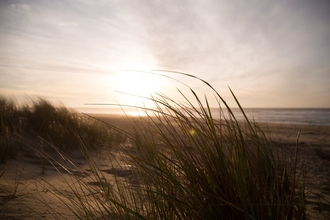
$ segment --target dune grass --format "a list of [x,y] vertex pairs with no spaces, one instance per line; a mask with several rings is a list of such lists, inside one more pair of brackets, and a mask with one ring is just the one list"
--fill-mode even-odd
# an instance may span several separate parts
[[[242,113],[245,117],[245,121],[238,121],[230,108],[218,93],[214,89],[220,113],[220,118],[214,118],[207,98],[201,99],[192,89],[191,91],[195,100],[188,99],[186,95],[181,93],[184,103],[175,100],[162,94],[156,94],[149,99],[155,103],[156,109],[152,110],[141,107],[148,117],[141,117],[133,122],[130,130],[117,129],[130,140],[132,146],[122,145],[120,156],[115,157],[112,151],[106,152],[111,162],[108,170],[113,176],[106,176],[93,158],[88,156],[88,150],[85,150],[93,174],[89,179],[98,184],[92,186],[80,180],[78,189],[72,189],[75,195],[69,206],[79,219],[96,219],[103,217],[110,219],[306,219],[305,200],[305,190],[302,176],[297,174],[296,160],[291,163],[283,152],[281,146],[276,145],[256,123],[248,119],[234,94],[232,94]],[[192,101],[197,102],[197,106],[192,104]]]
[[[128,130],[110,125],[105,129],[105,124],[98,121],[90,122],[90,118],[85,118],[62,107],[56,107],[47,101],[40,99],[34,101],[32,107],[19,111],[28,120],[33,132],[46,139],[50,146],[68,151],[74,146],[79,146],[89,163],[91,175],[85,178],[78,177],[74,180],[75,184],[68,182],[69,196],[65,192],[57,194],[60,201],[80,219],[249,219],[305,219],[305,190],[302,177],[296,173],[296,160],[291,163],[282,151],[281,146],[276,145],[256,123],[248,119],[234,94],[232,95],[245,117],[245,121],[238,121],[231,109],[213,87],[202,79],[198,78],[214,91],[221,117],[215,118],[212,114],[207,97],[202,99],[190,88],[194,101],[181,92],[184,102],[177,101],[163,94],[155,94],[149,98],[155,105],[154,109],[139,108],[148,116],[135,119]],[[116,151],[111,148],[102,148],[102,155],[108,158],[109,165],[106,170],[90,155],[90,149],[109,142],[114,141],[118,144]],[[60,164],[68,174],[73,174],[65,166]],[[122,137],[126,137],[130,145],[125,144]],[[50,155],[45,155],[48,160],[54,162]],[[55,191],[52,183],[47,183]],[[115,133],[119,138],[114,138]]]
[[110,128],[103,123],[91,119],[81,114],[69,110],[64,106],[56,106],[44,99],[33,100],[32,108],[28,115],[29,122],[33,125],[33,131],[62,150],[68,152],[76,148],[83,142],[89,149],[112,141],[115,137]]
[[13,158],[19,149],[20,145],[16,137],[13,136],[20,130],[15,125],[15,124],[12,119],[13,119],[14,114],[16,111],[16,107],[14,101],[12,100],[7,99],[3,97],[0,97],[0,161],[1,163],[5,162],[8,158]]
[[94,120],[82,114],[69,110],[62,105],[55,105],[44,99],[39,98],[31,99],[31,103],[19,106],[11,99],[0,96],[0,162],[4,162],[6,159],[13,158],[22,146],[27,144],[31,146],[36,145],[36,143],[27,143],[32,138],[34,142],[47,143],[65,152],[69,152],[75,149],[78,149],[83,141],[84,147],[91,148],[102,145],[109,144],[117,138],[121,139],[119,134],[111,131],[110,127],[99,121]]

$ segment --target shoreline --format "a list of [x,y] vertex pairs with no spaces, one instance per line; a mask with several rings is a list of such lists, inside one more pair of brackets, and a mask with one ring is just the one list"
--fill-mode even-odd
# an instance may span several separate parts
[[[295,124],[316,125],[321,125],[330,126],[330,108],[244,108],[245,113],[251,121],[255,120],[256,122],[261,123]],[[142,107],[131,108],[127,108],[123,107],[123,109],[119,108],[110,108],[106,110],[100,112],[98,108],[95,108],[95,112],[93,113],[93,108],[86,112],[85,109],[78,110],[78,112],[85,112],[88,114],[107,114],[111,115],[111,114],[135,116],[139,116],[140,115],[145,116],[148,114],[153,115],[153,110],[148,110],[144,111]],[[210,108],[212,116],[215,118],[219,118],[221,115],[229,118],[228,111],[225,107],[222,111],[219,111],[219,108]],[[238,108],[232,108],[231,110],[239,120],[243,120],[244,118],[240,109]]]
[[[120,118],[122,119],[129,118],[131,119],[146,118],[150,116],[144,115],[146,114],[140,115],[134,114],[137,112],[130,112],[133,114],[127,114],[127,115],[119,113],[89,113],[79,112],[79,113],[87,116],[91,116],[93,117],[106,119],[113,118],[119,119]],[[257,121],[259,120],[254,121],[248,116],[251,122],[254,122],[258,124],[282,125],[297,126],[319,126],[330,127],[330,124],[313,123],[301,122],[297,122],[271,121],[263,121],[265,120]],[[246,121],[244,119],[239,119],[238,121],[242,122]],[[150,117],[156,117],[152,115]],[[215,117],[214,117],[215,119],[217,118]]]

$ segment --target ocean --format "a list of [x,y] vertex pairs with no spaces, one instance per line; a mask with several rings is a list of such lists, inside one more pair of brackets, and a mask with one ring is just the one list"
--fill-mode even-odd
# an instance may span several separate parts
[[[244,110],[246,114],[250,120],[254,120],[257,122],[275,123],[288,124],[300,124],[321,125],[330,126],[330,109],[320,108],[321,109],[315,108],[248,108]],[[239,119],[243,119],[242,115],[238,113],[240,109],[234,109],[234,114],[237,113]]]
[[[272,123],[293,124],[300,124],[319,125],[330,126],[330,108],[245,108],[244,110],[249,119],[258,122]],[[74,109],[80,112],[88,113],[105,114],[115,114],[124,115],[124,110],[126,115],[141,116],[145,115],[144,110],[138,110],[134,108],[109,108],[102,107],[98,108],[84,108]],[[244,118],[239,109],[237,108],[232,108],[233,112],[238,120],[243,120]],[[220,113],[218,108],[211,108],[214,119],[215,118],[219,117]],[[228,116],[228,112],[223,108],[226,117]]]

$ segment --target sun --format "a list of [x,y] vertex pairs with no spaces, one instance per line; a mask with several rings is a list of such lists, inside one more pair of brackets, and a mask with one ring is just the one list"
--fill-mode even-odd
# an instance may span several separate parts
[[157,108],[152,96],[158,93],[164,93],[163,90],[167,88],[167,84],[166,77],[160,74],[157,74],[157,71],[153,71],[151,69],[157,69],[156,65],[152,65],[153,68],[149,65],[144,65],[144,63],[135,62],[129,63],[123,63],[120,67],[113,72],[109,78],[111,81],[111,99],[115,100],[126,114],[132,116],[145,116],[151,112],[146,113],[146,109],[150,109]]
[[139,96],[150,97],[150,95],[155,93],[159,91],[161,86],[160,85],[161,83],[160,76],[154,74],[141,71],[138,71],[130,70],[128,71],[123,71],[118,74],[115,80],[114,84],[114,88],[116,92],[124,93],[128,95]]

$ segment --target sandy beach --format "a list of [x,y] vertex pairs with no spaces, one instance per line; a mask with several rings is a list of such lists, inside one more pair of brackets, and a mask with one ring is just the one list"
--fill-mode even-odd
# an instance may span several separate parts
[[[0,172],[6,171],[0,179],[0,219],[76,219],[75,215],[71,212],[70,207],[64,204],[70,202],[70,197],[74,196],[71,189],[76,186],[77,180],[86,182],[91,186],[96,186],[101,182],[95,182],[92,177],[92,171],[88,163],[79,151],[74,151],[69,154],[69,159],[54,153],[50,152],[64,167],[58,166],[54,167],[48,163],[37,153],[26,147],[19,152],[15,159],[4,164],[0,164]],[[276,142],[284,145],[288,152],[289,158],[293,159],[295,151],[298,131],[300,131],[298,143],[298,173],[302,174],[303,166],[305,169],[305,177],[307,205],[308,214],[311,219],[330,219],[330,160],[327,160],[326,154],[330,154],[330,126],[303,125],[281,124],[259,124],[271,137]],[[105,154],[100,150],[94,150],[89,153],[93,157],[110,184],[114,174],[118,175],[125,181],[130,181],[130,176],[129,169],[119,170],[113,169],[109,169],[109,164],[115,161],[120,161],[120,152],[116,150],[116,146],[111,146],[113,150],[111,156]],[[98,118],[125,129],[130,125],[130,121],[126,117],[103,115],[97,115]],[[325,154],[324,158],[319,154]],[[126,164],[122,164],[121,169]]]

